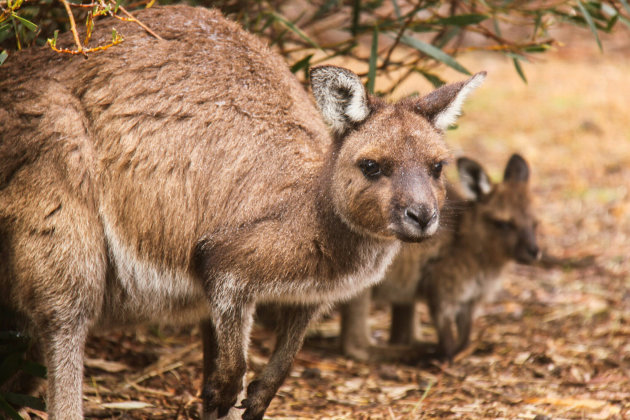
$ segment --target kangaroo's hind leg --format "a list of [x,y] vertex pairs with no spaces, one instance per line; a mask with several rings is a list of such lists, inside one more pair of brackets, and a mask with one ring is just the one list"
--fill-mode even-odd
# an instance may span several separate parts
[[[0,194],[0,208],[5,220],[10,220],[2,229],[7,235],[4,247],[6,256],[4,274],[10,280],[2,283],[3,293],[8,293],[11,304],[19,312],[27,315],[31,333],[40,345],[48,372],[47,404],[50,419],[82,419],[83,352],[88,329],[97,317],[101,308],[105,284],[106,254],[102,229],[97,212],[91,204],[60,188],[54,173],[43,168],[32,178],[21,176],[24,182],[30,182],[28,189],[19,187],[20,176]],[[26,193],[9,195],[12,190]]]

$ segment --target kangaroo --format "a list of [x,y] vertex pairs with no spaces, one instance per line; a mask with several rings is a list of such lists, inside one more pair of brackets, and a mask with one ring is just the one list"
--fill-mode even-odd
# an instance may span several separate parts
[[[405,245],[390,267],[383,282],[374,288],[375,297],[392,302],[392,318],[390,332],[390,344],[409,344],[413,341],[416,322],[413,296],[427,301],[438,335],[438,353],[449,360],[468,345],[475,308],[485,299],[490,299],[498,285],[502,268],[512,260],[526,264],[534,262],[541,255],[536,240],[536,221],[532,210],[528,183],[530,170],[527,163],[519,154],[514,154],[509,160],[505,169],[503,183],[492,184],[487,174],[476,161],[462,157],[457,162],[462,189],[468,198],[461,197],[453,188],[447,188],[447,199],[443,215],[443,229],[431,239],[421,244]],[[369,334],[366,324],[366,312],[369,308],[370,294],[363,293],[342,310],[342,350],[353,358],[368,358]]]
[[[44,49],[15,55],[0,70],[0,301],[27,319],[48,368],[47,410],[51,419],[82,419],[83,346],[91,330],[149,322],[201,322],[203,334],[203,418],[217,418],[235,413],[245,419],[260,419],[289,370],[310,321],[333,302],[350,297],[380,280],[402,242],[422,241],[437,232],[445,191],[441,171],[451,154],[443,139],[444,130],[458,117],[464,98],[484,80],[485,72],[420,97],[389,104],[367,94],[357,74],[336,66],[319,66],[310,71],[313,101],[282,59],[258,39],[214,10],[177,6],[138,11],[137,18],[158,30],[164,41],[155,40],[131,24],[124,27],[125,43],[88,59],[61,56]],[[282,304],[282,322],[277,326],[278,341],[267,366],[247,387],[245,399],[240,400],[253,310],[257,302]],[[105,41],[108,34],[105,29],[94,34],[95,42]],[[58,43],[69,45],[71,38],[66,34]]]

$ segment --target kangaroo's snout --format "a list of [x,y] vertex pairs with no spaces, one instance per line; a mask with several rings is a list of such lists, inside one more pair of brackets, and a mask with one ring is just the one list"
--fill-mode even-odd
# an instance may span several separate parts
[[411,242],[418,242],[423,240],[432,235],[436,232],[439,225],[439,210],[437,205],[415,203],[410,205],[400,206],[395,213],[398,215],[399,219],[397,229],[397,235],[400,240]]
[[403,213],[405,222],[416,226],[422,231],[427,231],[437,225],[438,217],[438,211],[425,205],[413,205],[406,208]]

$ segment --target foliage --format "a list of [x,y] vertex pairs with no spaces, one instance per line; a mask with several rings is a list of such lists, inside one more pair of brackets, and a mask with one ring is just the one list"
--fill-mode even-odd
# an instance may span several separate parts
[[[419,73],[437,87],[443,83],[436,71],[437,66],[444,64],[464,74],[470,73],[455,58],[461,53],[476,50],[486,50],[506,55],[512,59],[517,73],[526,81],[520,62],[529,59],[530,55],[547,51],[556,42],[549,32],[550,28],[566,23],[588,28],[601,50],[599,32],[609,32],[620,22],[630,27],[630,7],[627,1],[546,0],[319,0],[303,3],[298,0],[192,0],[192,4],[218,7],[250,30],[265,35],[293,64],[292,71],[305,71],[306,78],[310,66],[336,56],[351,58],[368,64],[368,71],[361,75],[367,78],[367,86],[373,90],[375,77],[396,72],[397,77],[387,94],[413,73]],[[124,36],[113,32],[111,45],[87,48],[94,17],[108,15],[124,20],[130,20],[130,16],[120,17],[117,13],[122,4],[131,9],[151,6],[155,0],[142,0],[130,3],[126,0],[84,0],[80,3],[66,0],[0,0],[0,44],[5,50],[22,48],[27,45],[48,43],[56,51],[82,55],[121,43]],[[61,51],[56,49],[55,38],[50,38],[55,30],[73,30],[77,49]],[[76,33],[75,14],[86,22],[88,36],[82,45]],[[333,31],[337,34],[331,42],[325,35]],[[477,39],[475,43],[466,42],[472,34]],[[0,61],[5,61],[7,52],[3,50]]]

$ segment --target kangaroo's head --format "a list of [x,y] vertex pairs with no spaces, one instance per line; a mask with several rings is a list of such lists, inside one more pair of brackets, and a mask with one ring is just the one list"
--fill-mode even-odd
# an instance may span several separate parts
[[514,259],[518,262],[528,264],[539,258],[540,252],[536,239],[536,228],[537,222],[532,210],[529,188],[529,168],[527,163],[519,154],[514,154],[509,160],[505,168],[503,182],[496,184],[492,184],[489,177],[479,163],[467,158],[460,158],[457,162],[460,178],[464,190],[475,202],[470,217],[466,222],[477,243],[490,255],[505,259]]
[[337,215],[356,232],[382,238],[397,238],[404,241],[420,241],[436,232],[440,221],[439,212],[446,196],[441,170],[451,157],[450,151],[443,141],[443,132],[456,120],[466,96],[484,80],[485,73],[478,74],[466,81],[444,86],[423,97],[403,100],[390,104],[368,95],[358,76],[349,70],[332,66],[322,66],[311,69],[311,81],[313,93],[324,120],[331,127],[335,141],[330,171],[330,189],[332,204]]

